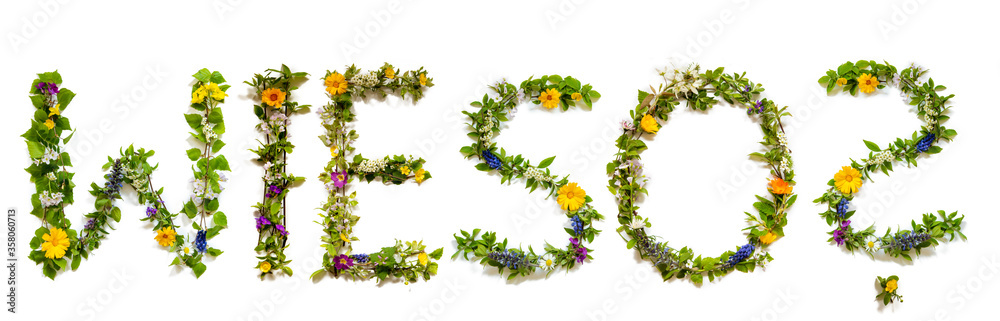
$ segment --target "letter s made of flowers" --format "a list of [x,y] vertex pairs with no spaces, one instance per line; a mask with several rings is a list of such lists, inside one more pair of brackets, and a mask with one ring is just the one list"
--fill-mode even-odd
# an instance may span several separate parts
[[527,276],[540,269],[546,272],[546,276],[559,269],[568,270],[590,258],[586,244],[591,242],[600,231],[593,227],[593,223],[604,218],[590,204],[593,200],[577,183],[568,181],[568,175],[561,178],[553,174],[546,168],[553,162],[555,155],[535,164],[519,155],[509,155],[493,141],[494,136],[500,133],[502,123],[508,121],[518,105],[527,100],[550,109],[558,107],[564,111],[583,102],[589,109],[594,101],[601,95],[588,84],[582,85],[580,81],[570,76],[547,75],[536,79],[525,80],[518,86],[504,81],[490,87],[497,95],[493,97],[485,94],[482,100],[470,103],[477,111],[462,111],[471,121],[468,136],[475,140],[474,144],[460,148],[466,158],[477,157],[480,161],[475,167],[483,172],[496,171],[499,175],[501,184],[523,178],[527,189],[532,192],[539,188],[547,191],[549,197],[555,197],[569,221],[570,227],[564,229],[570,235],[568,245],[558,247],[545,243],[544,252],[537,253],[531,248],[509,247],[506,239],[498,242],[495,232],[485,232],[480,235],[481,229],[475,229],[470,232],[462,230],[454,236],[459,247],[453,258],[460,256],[466,260],[479,259],[480,264],[497,268],[500,273],[508,271],[508,280],[521,276]]

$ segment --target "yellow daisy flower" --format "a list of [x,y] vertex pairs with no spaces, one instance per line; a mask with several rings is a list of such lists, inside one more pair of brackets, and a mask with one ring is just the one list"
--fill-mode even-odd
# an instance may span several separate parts
[[766,234],[759,237],[759,241],[763,244],[767,245],[772,243],[777,237],[777,235],[771,232],[766,233]]
[[164,227],[156,231],[157,235],[154,238],[161,246],[168,247],[172,246],[176,240],[176,233],[172,227]]
[[386,68],[384,72],[386,78],[390,79],[394,79],[395,75],[395,70],[392,68]]
[[897,280],[893,279],[891,280],[889,280],[886,284],[885,291],[888,292],[892,293],[893,292],[898,288]]
[[286,97],[286,93],[285,93],[279,89],[273,88],[268,88],[263,91],[261,95],[263,103],[272,107],[280,107],[283,103]]
[[49,112],[48,117],[57,116],[61,115],[60,114],[60,108],[61,104],[57,104],[54,106],[49,108]]
[[51,259],[58,259],[64,256],[70,244],[68,236],[64,230],[59,228],[53,228],[47,233],[43,234],[42,238],[45,242],[41,243],[41,250],[45,252],[44,257]]
[[421,265],[425,266],[428,264],[429,260],[428,255],[424,252],[420,252],[418,255],[418,261]]
[[578,93],[573,93],[571,96],[572,99],[576,101],[580,101],[582,98],[582,94]]
[[258,268],[262,273],[266,273],[270,271],[271,267],[271,265],[269,262],[265,261],[260,263]]
[[414,177],[415,181],[419,184],[423,182],[425,178],[426,171],[422,168],[420,169],[419,169],[415,172]]
[[642,129],[649,133],[655,133],[659,130],[659,126],[653,116],[649,114],[645,114],[641,120],[640,125]]
[[426,86],[427,80],[426,74],[425,73],[421,73],[418,78],[419,84],[422,86]]
[[550,88],[543,92],[539,95],[539,99],[543,106],[550,109],[558,106],[561,93],[554,88]]
[[569,183],[559,188],[557,202],[563,210],[576,211],[586,202],[586,192],[575,183]]
[[879,85],[879,82],[876,77],[872,77],[871,75],[866,73],[859,76],[857,80],[859,84],[858,85],[860,91],[864,93],[871,93],[875,91],[877,85]]
[[55,127],[55,123],[50,119],[47,119],[44,123],[45,126],[50,130],[51,130]]
[[400,172],[404,175],[409,175],[410,171],[410,169],[408,166],[404,165],[400,167]]
[[347,91],[348,83],[343,75],[337,72],[334,72],[325,78],[324,83],[327,92],[332,95],[337,95],[345,93]]
[[834,176],[835,186],[841,193],[850,194],[857,192],[862,185],[862,181],[860,172],[852,167],[848,166],[843,166],[841,170]]

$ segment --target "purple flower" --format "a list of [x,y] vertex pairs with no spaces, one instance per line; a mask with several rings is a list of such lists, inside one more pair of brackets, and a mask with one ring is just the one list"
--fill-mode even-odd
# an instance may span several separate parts
[[256,227],[259,231],[260,230],[264,227],[271,224],[271,222],[263,215],[257,218],[256,219]]
[[578,239],[576,238],[570,238],[571,245],[575,248],[579,247],[580,243]]
[[59,93],[59,89],[55,83],[53,83],[39,82],[36,86],[36,87],[42,94],[49,95],[54,95]]
[[332,172],[331,175],[331,179],[333,183],[333,185],[337,188],[342,188],[345,186],[347,179],[347,174],[346,169],[345,171],[339,172]]
[[340,254],[334,258],[334,268],[338,270],[345,270],[350,268],[354,265],[353,260],[351,257],[344,254]]
[[151,217],[157,213],[157,209],[153,207],[149,206],[148,208],[147,206],[146,214],[147,218]]
[[577,257],[576,259],[577,263],[583,263],[587,256],[587,252],[588,252],[586,247],[581,247],[577,248]]
[[95,225],[95,220],[92,218],[88,220],[83,229],[90,230],[94,229]]
[[275,229],[283,236],[287,236],[289,233],[286,231],[284,226],[280,224],[275,224]]
[[844,236],[844,232],[840,229],[838,229],[834,231],[834,239],[835,241],[838,245],[839,246],[843,245],[844,241],[845,241]]
[[850,220],[846,220],[841,223],[841,228],[845,229],[850,226],[851,221]]
[[278,195],[282,192],[282,188],[278,186],[274,185],[270,185],[269,189],[268,190],[265,195],[268,198],[276,197]]

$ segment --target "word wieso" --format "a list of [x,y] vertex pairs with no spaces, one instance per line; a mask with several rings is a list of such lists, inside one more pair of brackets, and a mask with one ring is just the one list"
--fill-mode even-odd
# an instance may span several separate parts
[[[664,81],[655,92],[640,92],[638,105],[622,123],[616,159],[608,164],[610,189],[618,201],[618,234],[661,273],[662,279],[685,278],[697,283],[736,271],[749,272],[773,259],[764,249],[784,233],[787,209],[794,203],[794,172],[781,118],[789,115],[786,109],[761,96],[764,87],[736,73],[727,76],[721,68],[703,71],[696,65],[661,71]],[[63,87],[59,72],[42,73],[32,84],[30,98],[36,110],[29,129],[24,135],[32,163],[27,169],[37,190],[32,196],[33,214],[43,221],[32,240],[30,259],[39,264],[47,277],[54,279],[58,271],[75,270],[98,247],[122,213],[113,201],[122,199],[119,190],[126,184],[138,191],[139,202],[147,205],[144,221],[154,224],[155,241],[177,256],[170,265],[188,266],[197,277],[206,271],[201,258],[223,254],[221,250],[209,247],[206,242],[228,226],[226,216],[216,211],[229,163],[217,153],[225,144],[217,138],[226,131],[219,108],[229,88],[221,74],[204,69],[195,74],[191,106],[197,113],[183,115],[194,131],[190,134],[203,144],[186,152],[194,163],[195,195],[180,210],[191,218],[194,237],[183,237],[160,197],[164,189],[153,185],[151,175],[158,166],[148,162],[154,151],[130,146],[108,162],[104,184],[92,183],[90,193],[98,199],[81,232],[73,229],[63,210],[73,202],[72,164],[64,148],[74,132],[63,113],[76,94]],[[722,101],[747,110],[747,116],[759,121],[763,133],[762,150],[750,156],[772,168],[767,197],[759,196],[748,216],[747,243],[713,257],[696,256],[689,247],[676,248],[645,231],[653,224],[638,214],[635,198],[646,193],[641,154],[646,148],[644,137],[654,136],[668,116],[683,101],[692,109],[705,110]],[[418,183],[430,178],[422,159],[401,155],[370,159],[354,154],[353,103],[371,95],[401,94],[418,100],[433,83],[423,68],[403,72],[388,64],[366,72],[351,65],[344,73],[327,71],[323,81],[331,101],[320,110],[326,134],[320,140],[331,149],[332,160],[320,177],[330,191],[323,222],[324,267],[312,277],[349,275],[352,279],[400,279],[408,283],[435,275],[442,249],[426,252],[422,241],[399,241],[371,253],[354,253],[352,228],[360,218],[352,213],[356,192],[348,193],[348,182],[380,180],[398,185],[411,178]],[[490,88],[498,95],[471,103],[479,110],[464,113],[471,119],[469,136],[476,142],[461,149],[466,158],[479,157],[478,170],[499,172],[502,182],[523,180],[527,189],[546,188],[570,218],[570,245],[560,249],[546,244],[542,253],[508,246],[493,233],[475,229],[454,235],[460,247],[453,257],[475,258],[483,265],[509,270],[508,279],[528,275],[539,269],[550,273],[560,267],[567,269],[592,259],[582,242],[591,242],[599,233],[591,223],[604,217],[589,205],[591,199],[578,185],[548,172],[554,156],[533,165],[519,155],[509,155],[492,141],[515,106],[527,102],[566,109],[584,102],[589,108],[601,95],[572,77],[549,75],[514,85],[503,82]],[[872,153],[860,162],[852,161],[830,180],[830,189],[815,202],[829,204],[829,210],[821,214],[832,227],[830,242],[852,250],[860,249],[874,257],[877,252],[908,259],[925,248],[961,234],[962,217],[940,211],[941,220],[929,213],[910,228],[875,236],[873,226],[859,231],[850,226],[850,202],[865,181],[878,171],[888,174],[895,162],[916,165],[917,155],[940,153],[939,139],[952,140],[958,133],[941,125],[948,119],[946,102],[954,95],[938,95],[945,87],[921,79],[926,70],[914,65],[900,71],[892,65],[863,60],[844,64],[819,79],[831,91],[872,93],[891,84],[907,95],[925,124],[909,138],[900,138],[884,147],[865,141]],[[262,203],[255,205],[260,276],[293,274],[283,253],[286,238],[284,198],[289,188],[304,179],[283,173],[293,146],[285,137],[288,115],[310,108],[286,99],[307,74],[293,73],[284,65],[279,69],[267,69],[278,76],[256,76],[251,84],[262,102],[253,108],[267,139],[257,151],[265,171]],[[878,297],[887,303],[902,297],[895,293],[898,277],[878,278],[886,289]]]

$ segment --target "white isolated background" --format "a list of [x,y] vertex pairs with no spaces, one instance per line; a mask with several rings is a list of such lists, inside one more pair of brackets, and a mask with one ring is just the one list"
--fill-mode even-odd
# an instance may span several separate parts
[[[4,125],[0,128],[3,206],[20,209],[18,320],[157,320],[180,319],[242,320],[341,319],[431,320],[504,319],[597,320],[706,317],[733,320],[831,320],[844,318],[902,320],[976,319],[994,313],[998,292],[997,212],[994,205],[997,107],[993,77],[998,73],[996,3],[965,1],[683,1],[603,2],[579,0],[503,1],[266,1],[233,0],[144,2],[47,0],[8,2],[2,13]],[[769,248],[775,259],[767,268],[696,286],[687,281],[663,282],[615,233],[615,202],[606,189],[605,164],[612,159],[618,123],[636,103],[636,91],[659,83],[654,69],[685,60],[742,73],[766,86],[766,95],[795,114],[786,124],[796,164],[798,203],[791,209],[786,234]],[[396,97],[357,103],[358,150],[366,156],[406,153],[424,157],[434,178],[421,185],[354,184],[360,195],[357,252],[372,251],[396,238],[417,239],[446,250],[438,275],[428,282],[382,284],[325,278],[315,283],[306,277],[318,267],[320,226],[312,222],[326,193],[316,178],[330,152],[315,138],[322,131],[315,113],[292,116],[290,172],[309,179],[288,198],[294,276],[256,280],[252,205],[259,200],[261,170],[247,150],[257,145],[250,87],[240,82],[281,63],[313,75],[292,97],[303,104],[326,104],[321,78],[325,71],[354,63],[363,68],[377,68],[387,61],[404,70],[425,66],[437,83],[418,104]],[[66,210],[78,228],[92,205],[88,184],[102,181],[101,164],[129,143],[154,149],[161,169],[154,176],[173,212],[190,193],[187,127],[181,114],[188,112],[190,75],[202,67],[221,71],[233,87],[223,108],[228,131],[222,137],[233,172],[220,204],[231,224],[211,244],[225,251],[198,281],[189,271],[166,266],[173,259],[157,245],[131,190],[124,192],[123,220],[98,251],[75,272],[63,273],[51,282],[27,258],[29,238],[40,222],[30,215],[27,151],[20,137],[33,111],[26,95],[35,73],[57,69],[77,96],[65,114],[78,132],[67,148],[73,150],[77,201]],[[558,154],[552,169],[582,184],[607,219],[596,226],[605,232],[592,243],[594,259],[567,273],[509,283],[476,263],[450,259],[458,229],[489,228],[518,245],[565,244],[567,220],[541,192],[530,194],[519,185],[501,186],[496,176],[478,172],[457,150],[469,142],[460,112],[485,93],[485,86],[505,78],[515,81],[545,74],[572,75],[604,94],[591,110],[551,111],[525,104],[498,140],[503,147],[537,161]],[[857,201],[857,226],[877,221],[879,228],[905,226],[921,214],[941,209],[965,213],[967,242],[945,243],[910,263],[850,254],[826,242],[829,227],[816,214],[824,209],[811,203],[839,167],[867,154],[862,138],[881,144],[916,131],[921,124],[893,88],[860,97],[826,94],[815,81],[827,70],[857,59],[885,59],[901,68],[913,61],[932,70],[930,75],[954,94],[952,119],[945,124],[960,134],[939,154],[866,185]],[[764,190],[768,173],[745,156],[756,149],[760,131],[741,109],[723,104],[704,114],[680,108],[644,152],[651,194],[639,212],[653,221],[653,233],[712,256],[744,243],[742,214]],[[875,301],[875,276],[897,274],[906,303],[883,307]]]

